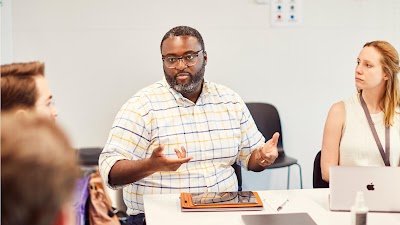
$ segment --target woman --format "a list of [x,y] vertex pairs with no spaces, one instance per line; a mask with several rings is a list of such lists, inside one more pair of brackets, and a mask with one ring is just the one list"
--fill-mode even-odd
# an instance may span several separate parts
[[329,169],[331,165],[375,166],[399,166],[400,154],[400,95],[398,75],[399,71],[399,57],[397,52],[393,46],[389,43],[384,41],[374,41],[365,44],[357,59],[357,64],[355,74],[355,81],[358,92],[357,94],[343,101],[336,103],[331,107],[326,121],[323,138],[321,161],[321,170],[323,180],[329,182]]

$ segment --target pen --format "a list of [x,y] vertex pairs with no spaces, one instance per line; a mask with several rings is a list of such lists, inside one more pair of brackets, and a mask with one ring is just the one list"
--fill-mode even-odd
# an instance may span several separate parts
[[289,200],[290,199],[286,199],[277,209],[277,211],[280,211],[283,207]]

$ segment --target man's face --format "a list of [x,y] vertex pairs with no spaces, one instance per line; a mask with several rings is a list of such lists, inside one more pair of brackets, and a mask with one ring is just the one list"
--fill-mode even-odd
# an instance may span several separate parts
[[35,112],[41,116],[47,117],[51,119],[55,119],[57,117],[58,113],[53,103],[53,97],[49,89],[47,79],[43,76],[36,76],[35,78],[36,86],[38,93],[38,97],[34,107]]
[[198,91],[200,92],[201,88],[204,78],[205,67],[207,59],[206,52],[202,51],[201,45],[197,39],[197,38],[190,36],[179,36],[167,38],[163,43],[162,48],[162,55],[165,57],[179,57],[192,56],[197,57],[194,65],[187,65],[183,59],[179,59],[175,66],[169,69],[164,61],[163,66],[165,77],[169,85],[175,90],[183,94],[189,94]]

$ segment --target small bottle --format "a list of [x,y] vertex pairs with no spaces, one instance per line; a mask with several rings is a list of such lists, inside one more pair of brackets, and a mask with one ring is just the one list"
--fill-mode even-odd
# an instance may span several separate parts
[[355,202],[351,209],[351,225],[366,225],[367,223],[367,218],[368,208],[365,201],[363,192],[359,191],[356,195]]

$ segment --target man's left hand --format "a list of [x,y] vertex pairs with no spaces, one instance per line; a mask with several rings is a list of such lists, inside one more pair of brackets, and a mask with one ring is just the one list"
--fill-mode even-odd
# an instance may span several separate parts
[[260,166],[265,167],[272,164],[276,159],[278,156],[278,152],[277,145],[279,138],[280,134],[277,132],[276,132],[271,139],[268,140],[258,151],[257,157],[257,161]]

